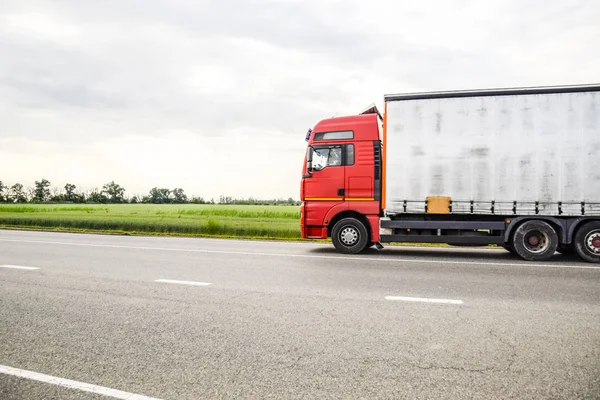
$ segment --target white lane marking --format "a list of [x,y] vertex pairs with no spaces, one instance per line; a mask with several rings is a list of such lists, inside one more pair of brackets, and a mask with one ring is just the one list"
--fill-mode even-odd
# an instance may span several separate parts
[[0,265],[0,268],[16,269],[25,270],[37,270],[41,268],[37,267],[21,266],[15,265]]
[[124,400],[160,400],[160,399],[132,393],[86,383],[52,376],[26,370],[0,365],[0,373],[33,380],[55,385],[68,388],[102,395]]
[[552,268],[575,269],[585,269],[600,270],[600,266],[574,265],[548,264],[542,264],[534,262],[528,263],[512,263],[488,262],[436,260],[432,259],[427,260],[419,259],[358,256],[331,256],[317,255],[255,252],[229,251],[212,250],[157,247],[135,246],[100,244],[48,241],[6,239],[0,239],[0,241],[9,242],[46,244],[74,246],[82,246],[104,248],[115,248],[155,251],[191,252],[195,253],[214,254],[241,255],[252,256],[305,258],[322,259],[357,260],[363,261],[400,262],[430,264],[457,265],[494,266],[523,267],[537,267]]
[[212,284],[207,282],[189,281],[178,280],[162,279],[158,279],[154,281],[157,282],[165,283],[180,284],[186,285],[203,286],[208,286]]
[[386,300],[395,301],[419,302],[429,303],[452,304],[462,304],[465,303],[461,300],[442,299],[424,298],[409,297],[397,296],[386,296],[385,298]]

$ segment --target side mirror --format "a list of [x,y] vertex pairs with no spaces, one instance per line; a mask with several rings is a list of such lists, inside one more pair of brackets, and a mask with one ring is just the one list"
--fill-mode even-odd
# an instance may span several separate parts
[[312,161],[313,151],[312,147],[309,147],[308,151],[307,160],[307,171],[309,175],[313,170]]

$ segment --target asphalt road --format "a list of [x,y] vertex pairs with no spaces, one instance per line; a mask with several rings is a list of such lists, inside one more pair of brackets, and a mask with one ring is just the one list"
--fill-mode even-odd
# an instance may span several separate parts
[[[0,268],[0,399],[101,399],[108,398],[51,382],[43,382],[1,372],[3,366],[160,399],[243,398],[452,399],[600,399],[600,266],[558,255],[546,263],[526,263],[501,250],[390,248],[357,256],[339,255],[327,244],[83,235],[0,230],[0,266],[30,267],[35,269]],[[161,279],[200,282],[196,285],[156,282]]]

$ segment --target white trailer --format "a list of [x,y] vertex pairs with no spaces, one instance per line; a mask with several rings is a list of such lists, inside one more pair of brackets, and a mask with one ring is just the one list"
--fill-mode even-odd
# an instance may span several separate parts
[[600,215],[600,92],[593,90],[597,87],[581,86],[573,88],[517,89],[507,90],[433,93],[416,95],[386,96],[387,110],[387,183],[386,187],[387,213],[422,212],[424,207],[423,201],[430,196],[447,196],[452,199],[453,213],[523,215],[560,215],[565,216]]

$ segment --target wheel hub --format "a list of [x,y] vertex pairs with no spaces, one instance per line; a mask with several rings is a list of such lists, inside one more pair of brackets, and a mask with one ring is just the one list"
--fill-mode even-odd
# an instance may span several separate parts
[[528,251],[535,253],[541,253],[545,251],[549,245],[549,239],[547,235],[543,232],[535,230],[528,233],[525,237],[524,244]]
[[593,252],[597,254],[600,254],[600,231],[594,231],[589,233],[587,238],[586,243],[589,249]]
[[341,231],[340,235],[340,239],[345,245],[350,246],[354,245],[358,240],[359,235],[357,230],[355,228],[351,227],[346,227]]

